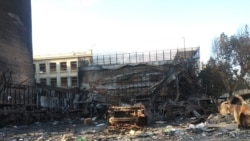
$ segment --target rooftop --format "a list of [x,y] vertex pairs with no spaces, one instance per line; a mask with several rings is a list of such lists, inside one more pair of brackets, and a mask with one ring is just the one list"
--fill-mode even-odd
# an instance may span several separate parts
[[92,52],[90,49],[89,51],[81,52],[75,52],[67,53],[57,54],[53,54],[37,55],[33,56],[33,60],[49,59],[69,58],[82,57],[87,57],[92,56]]

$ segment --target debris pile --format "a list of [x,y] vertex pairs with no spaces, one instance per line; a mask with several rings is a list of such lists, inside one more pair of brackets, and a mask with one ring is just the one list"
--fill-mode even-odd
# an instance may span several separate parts
[[232,115],[228,114],[224,115],[218,114],[212,114],[208,117],[207,122],[210,124],[216,124],[223,123],[227,124],[236,123],[234,121],[234,117]]
[[211,127],[211,122],[218,123],[224,119],[222,115],[215,115],[208,116],[210,117],[207,121],[198,123],[194,123],[192,122],[198,119],[196,117],[188,118],[178,118],[175,120],[161,121],[157,121],[153,122],[150,126],[144,126],[137,128],[134,126],[129,126],[132,128],[113,128],[112,126],[108,126],[108,123],[102,120],[97,120],[96,118],[88,119],[89,123],[85,123],[83,117],[82,119],[74,120],[69,119],[62,121],[55,121],[43,123],[38,122],[34,124],[30,125],[20,126],[8,126],[0,129],[0,140],[6,141],[9,140],[33,140],[40,141],[45,140],[66,141],[70,141],[81,140],[85,141],[100,140],[106,141],[135,140],[141,141],[144,140],[185,140],[189,141],[202,140],[224,140],[228,139],[233,140],[249,140],[250,138],[249,130],[241,130],[237,128],[237,124],[229,124],[225,123],[224,126],[218,127]]

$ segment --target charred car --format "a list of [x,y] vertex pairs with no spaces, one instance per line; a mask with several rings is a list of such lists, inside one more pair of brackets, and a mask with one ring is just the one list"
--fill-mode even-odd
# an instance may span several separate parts
[[138,105],[134,106],[121,106],[123,107],[117,106],[113,106],[109,107],[108,112],[107,119],[110,126],[121,126],[132,125],[136,125],[140,126],[148,124],[147,123],[147,117],[145,113],[145,108],[143,105],[137,106]]
[[225,115],[232,114],[233,113],[231,109],[230,111],[230,100],[226,100],[226,101],[221,102],[218,107],[218,110],[221,115]]
[[234,113],[234,110],[236,106],[240,106],[236,104],[231,104],[231,100],[227,100],[222,102],[221,102],[218,107],[218,110],[221,115],[232,115],[233,117]]
[[239,127],[245,128],[250,126],[250,93],[246,93],[244,94],[239,94],[233,95],[230,99],[229,107],[230,112],[234,117],[234,118],[237,123]]

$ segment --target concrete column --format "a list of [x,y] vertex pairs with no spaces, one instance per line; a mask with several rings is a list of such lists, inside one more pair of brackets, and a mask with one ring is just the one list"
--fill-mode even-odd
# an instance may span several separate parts
[[0,0],[0,67],[0,72],[11,71],[13,79],[11,83],[17,84],[21,83],[27,85],[34,85],[33,57],[32,44],[32,37],[31,14],[31,0]]

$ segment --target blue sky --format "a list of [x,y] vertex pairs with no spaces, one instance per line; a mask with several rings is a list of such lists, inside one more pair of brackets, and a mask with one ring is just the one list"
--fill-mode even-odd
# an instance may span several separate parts
[[210,52],[213,40],[223,32],[229,35],[237,34],[244,25],[250,23],[249,10],[250,1],[246,0],[32,0],[32,13],[33,49],[34,55],[62,53],[85,51],[92,49],[94,54],[113,54],[117,52],[133,52],[150,51],[168,49],[183,48],[184,44],[183,36],[185,39],[185,47],[195,47],[200,46],[201,50],[201,61],[206,62],[209,58]]

